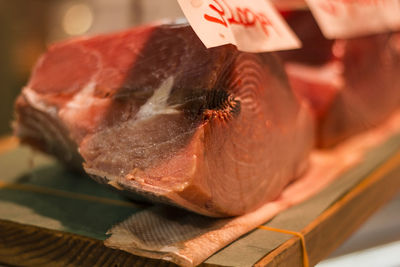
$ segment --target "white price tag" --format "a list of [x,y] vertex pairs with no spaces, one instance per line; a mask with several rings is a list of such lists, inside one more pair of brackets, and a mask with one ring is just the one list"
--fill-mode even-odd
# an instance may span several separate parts
[[400,0],[306,0],[325,37],[329,39],[348,38],[400,29]]
[[178,0],[179,3],[185,15],[193,29],[207,48],[214,47],[226,44],[234,44],[239,50],[247,52],[262,52],[300,48],[301,44],[299,40],[292,31],[276,10],[268,0]]

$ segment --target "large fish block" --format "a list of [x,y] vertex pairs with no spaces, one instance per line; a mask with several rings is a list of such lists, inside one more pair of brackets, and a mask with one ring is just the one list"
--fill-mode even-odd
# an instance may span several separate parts
[[387,33],[342,40],[328,40],[324,38],[315,21],[309,11],[295,11],[286,15],[288,22],[304,44],[302,49],[279,53],[284,61],[291,85],[296,93],[308,101],[317,120],[317,135],[318,145],[322,147],[330,147],[357,133],[361,132],[381,124],[391,114],[400,107],[400,33]]
[[242,53],[230,45],[207,50],[188,25],[164,25],[140,27],[119,33],[69,41],[53,45],[37,64],[28,85],[24,88],[16,103],[17,120],[15,124],[15,133],[25,142],[54,155],[69,165],[79,166],[83,163],[84,170],[96,180],[127,192],[132,195],[140,195],[152,200],[176,205],[208,216],[230,216],[246,213],[279,196],[284,187],[297,178],[306,168],[309,154],[314,142],[312,117],[306,105],[301,104],[291,90],[284,69],[275,55]]

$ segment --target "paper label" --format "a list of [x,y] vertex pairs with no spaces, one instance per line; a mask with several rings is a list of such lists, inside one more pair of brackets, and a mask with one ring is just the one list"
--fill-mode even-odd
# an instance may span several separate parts
[[325,37],[329,39],[344,38],[348,38],[377,33],[400,29],[400,0],[306,0]]
[[247,52],[263,52],[298,48],[302,45],[299,40],[269,1],[265,0],[177,0],[185,15],[193,29],[207,48],[214,47],[226,44],[234,44],[239,50]]

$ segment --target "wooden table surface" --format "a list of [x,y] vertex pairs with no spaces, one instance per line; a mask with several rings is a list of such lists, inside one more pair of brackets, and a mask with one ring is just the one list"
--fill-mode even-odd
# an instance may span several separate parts
[[[394,197],[400,190],[400,152],[399,152],[378,168],[366,178],[357,186],[324,212],[320,216],[301,231],[305,238],[311,267],[325,258],[338,247],[354,232],[378,209]],[[292,238],[267,255],[257,263],[257,266],[278,266],[282,267],[291,266],[302,266],[302,257],[300,243],[298,238]]]
[[[21,224],[0,219],[0,262],[6,264],[17,266],[146,266],[175,266],[174,264],[162,261],[143,258],[121,251],[105,247],[102,241],[70,233],[46,229],[34,226]],[[359,184],[335,203],[300,232],[304,235],[311,267],[322,260],[345,241],[348,237],[380,207],[386,203],[400,191],[400,152],[399,152],[377,168]],[[293,237],[268,254],[255,265],[258,266],[271,266],[290,267],[303,265],[301,245],[298,237]],[[16,148],[19,140],[10,137],[0,139],[0,153]],[[202,266],[213,266],[207,263]]]

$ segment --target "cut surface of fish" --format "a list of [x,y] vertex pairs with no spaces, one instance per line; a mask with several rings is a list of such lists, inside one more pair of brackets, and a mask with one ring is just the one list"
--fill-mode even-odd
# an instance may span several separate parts
[[307,166],[308,156],[313,145],[313,122],[307,106],[301,103],[291,90],[285,72],[278,58],[271,53],[261,54],[241,53],[232,44],[207,50],[188,25],[154,25],[136,28],[119,33],[78,39],[53,45],[36,65],[29,83],[23,90],[16,104],[17,116],[15,131],[22,140],[57,156],[67,163],[81,161],[86,172],[97,181],[125,191],[132,196],[141,196],[151,200],[175,205],[206,215],[219,217],[239,215],[249,212],[278,197],[284,187],[300,176]]

